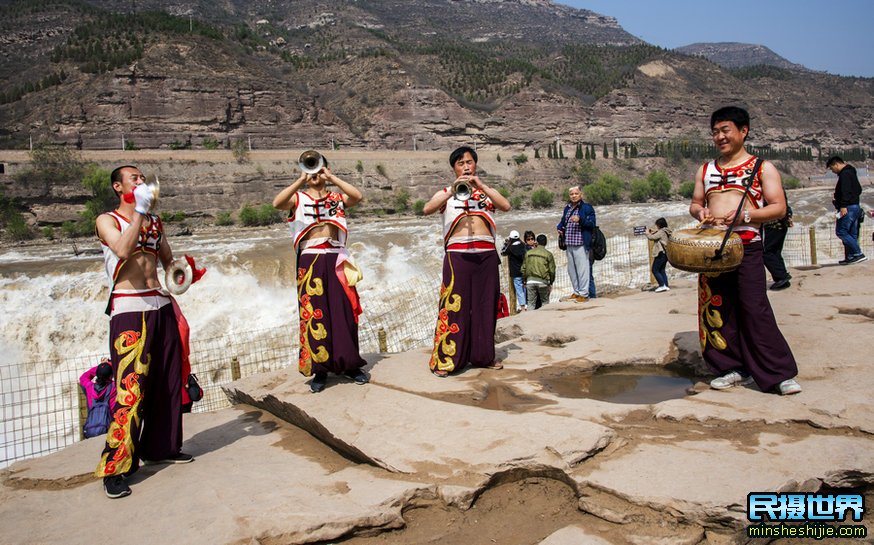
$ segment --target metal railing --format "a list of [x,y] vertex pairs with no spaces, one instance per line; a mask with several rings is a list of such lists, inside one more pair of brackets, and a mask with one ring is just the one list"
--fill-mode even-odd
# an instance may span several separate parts
[[[84,400],[78,382],[79,375],[99,362],[101,354],[91,354],[60,360],[0,365],[0,468],[21,459],[50,453],[80,440],[85,411]],[[204,390],[204,399],[194,404],[194,412],[212,411],[229,405],[221,387],[241,377],[297,365],[297,324],[286,326],[247,331],[233,331],[217,337],[192,339],[190,360]],[[429,345],[432,341],[440,279],[437,270],[434,274],[385,289],[368,291],[362,296],[364,311],[359,324],[360,347],[364,353],[405,351]],[[604,260],[594,263],[594,276],[599,295],[644,287],[650,283],[648,242],[645,237],[623,236],[608,237],[608,253]],[[796,226],[788,231],[783,253],[787,266],[794,267],[816,264],[834,263],[843,258],[843,246],[832,229]],[[552,300],[571,293],[564,252],[549,247],[556,257],[557,273]],[[860,240],[864,248],[871,239],[871,220],[862,225]],[[502,267],[501,282],[503,293],[509,293],[507,274]],[[667,273],[673,278],[694,276],[669,268]]]

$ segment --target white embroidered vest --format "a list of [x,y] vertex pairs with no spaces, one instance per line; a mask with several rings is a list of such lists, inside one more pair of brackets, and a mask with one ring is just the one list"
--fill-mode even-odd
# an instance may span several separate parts
[[[705,193],[705,200],[710,194],[718,192],[735,191],[743,193],[750,177],[754,175],[746,200],[756,209],[764,207],[763,191],[761,181],[761,165],[759,172],[754,174],[752,170],[758,157],[752,156],[742,164],[728,168],[721,168],[715,160],[708,162],[705,166],[702,177]],[[747,231],[751,232],[748,237],[742,237],[746,242],[759,240],[759,228],[743,224],[737,224],[733,230],[738,232]]]
[[339,242],[345,247],[348,230],[344,203],[342,194],[335,192],[330,192],[324,197],[320,199],[315,199],[303,191],[297,191],[297,205],[290,213],[287,221],[292,236],[295,250],[297,250],[300,242],[305,234],[314,227],[321,224],[331,224],[338,228]]
[[[444,245],[447,244],[454,228],[463,217],[471,215],[482,217],[486,222],[490,230],[493,237],[496,235],[495,210],[493,203],[480,189],[474,189],[469,200],[458,200],[454,196],[449,199],[441,209],[443,220],[443,227]],[[451,187],[446,187],[443,191],[451,191]]]

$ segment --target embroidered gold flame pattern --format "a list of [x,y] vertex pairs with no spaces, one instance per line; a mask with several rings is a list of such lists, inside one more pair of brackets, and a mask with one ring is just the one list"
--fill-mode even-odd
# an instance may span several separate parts
[[713,295],[711,289],[708,284],[708,274],[699,274],[699,338],[702,352],[704,350],[708,341],[718,350],[723,350],[727,348],[727,343],[719,330],[723,325],[722,313],[719,308],[722,306],[722,297],[719,295]]
[[[110,450],[103,455],[95,473],[98,477],[102,477],[124,473],[132,468],[133,439],[132,427],[138,431],[141,427],[139,408],[142,401],[142,394],[138,378],[140,374],[147,377],[150,364],[150,355],[143,361],[143,351],[147,338],[145,315],[144,313],[140,332],[130,330],[122,332],[113,342],[113,348],[120,359],[116,376],[117,398],[118,407],[113,414],[113,419],[107,432],[107,445]],[[127,371],[133,365],[133,371]]]
[[319,257],[317,254],[308,270],[299,267],[297,276],[300,326],[300,338],[299,371],[305,376],[311,376],[313,363],[322,363],[328,361],[330,354],[324,346],[319,346],[314,352],[310,343],[310,337],[316,341],[325,339],[327,335],[327,330],[324,324],[316,321],[324,317],[321,309],[314,309],[310,297],[324,295],[323,279],[313,277],[313,269]]
[[[441,285],[440,298],[440,308],[435,329],[434,346],[429,366],[432,371],[436,369],[450,372],[454,370],[455,364],[452,358],[456,353],[456,342],[448,339],[449,335],[457,333],[459,329],[458,323],[449,323],[449,312],[460,312],[462,299],[460,295],[453,293],[454,283],[454,272],[451,260],[448,256],[450,271],[450,280],[448,285]],[[444,356],[441,360],[441,351]]]

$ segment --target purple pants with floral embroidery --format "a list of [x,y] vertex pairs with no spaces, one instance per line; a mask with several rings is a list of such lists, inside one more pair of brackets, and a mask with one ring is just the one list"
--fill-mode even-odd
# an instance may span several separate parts
[[298,256],[297,273],[298,292],[300,349],[299,356],[299,370],[305,377],[320,372],[342,373],[357,370],[367,362],[360,356],[358,332],[358,325],[349,299],[335,272],[337,253],[303,253]]
[[462,370],[468,363],[476,367],[491,366],[495,360],[495,349],[494,340],[500,291],[499,274],[499,259],[496,251],[478,252],[461,252],[447,251],[444,257],[443,273],[438,318],[435,330],[434,347],[429,365],[432,371],[439,370],[450,372]]
[[735,370],[751,375],[762,392],[768,392],[781,382],[797,375],[797,365],[789,346],[779,329],[768,297],[763,255],[763,246],[761,242],[753,242],[744,245],[744,257],[738,269],[713,276],[700,273],[698,286],[699,304],[699,334],[704,360],[721,375]]

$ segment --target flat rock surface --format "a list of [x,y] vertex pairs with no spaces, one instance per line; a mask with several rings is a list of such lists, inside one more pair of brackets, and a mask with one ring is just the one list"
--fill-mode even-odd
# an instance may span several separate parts
[[[130,480],[133,495],[108,503],[99,481],[91,477],[104,442],[99,438],[84,441],[51,455],[17,463],[5,474],[0,492],[1,543],[95,543],[95,528],[112,526],[113,521],[134,521],[147,531],[125,532],[124,542],[135,544],[173,543],[180,544],[237,543],[268,536],[290,543],[332,539],[354,529],[392,527],[402,524],[401,509],[414,495],[433,496],[430,485],[406,481],[368,466],[351,463],[292,426],[251,407],[241,406],[220,411],[186,416],[185,450],[196,457],[192,464],[143,466]],[[58,468],[65,468],[69,479],[58,479]]]
[[[874,384],[869,355],[874,324],[874,261],[857,265],[794,271],[791,289],[769,294],[779,323],[797,359],[802,393],[787,398],[746,386],[715,392],[705,386],[710,378],[698,352],[695,284],[679,279],[668,293],[637,292],[583,303],[559,303],[499,321],[497,350],[505,365],[503,371],[472,369],[442,380],[429,374],[427,349],[367,356],[371,384],[358,387],[345,378],[330,377],[324,393],[310,394],[307,380],[292,369],[248,377],[226,387],[237,408],[186,416],[184,449],[198,458],[192,465],[146,466],[132,479],[133,496],[110,502],[91,474],[103,443],[94,438],[45,457],[18,462],[3,472],[0,490],[0,543],[92,543],[94,512],[122,520],[160,521],[164,543],[307,543],[343,541],[349,545],[502,544],[512,545],[615,544],[726,544],[743,542],[748,492],[856,491],[873,502],[874,452],[871,394]],[[592,371],[607,368],[666,374],[668,367],[690,378],[688,394],[634,404],[636,380],[618,381],[612,394],[624,396],[622,402],[591,398]],[[126,541],[154,543],[151,535],[131,534]]]
[[609,428],[577,419],[538,413],[524,414],[488,410],[430,399],[374,384],[364,386],[347,383],[332,384],[327,391],[329,395],[312,395],[295,371],[280,371],[235,382],[226,390],[231,399],[263,408],[300,427],[354,459],[367,462],[393,472],[425,474],[431,478],[448,479],[462,475],[473,475],[476,482],[482,482],[495,473],[528,467],[553,466],[564,471],[606,447],[614,433]]

